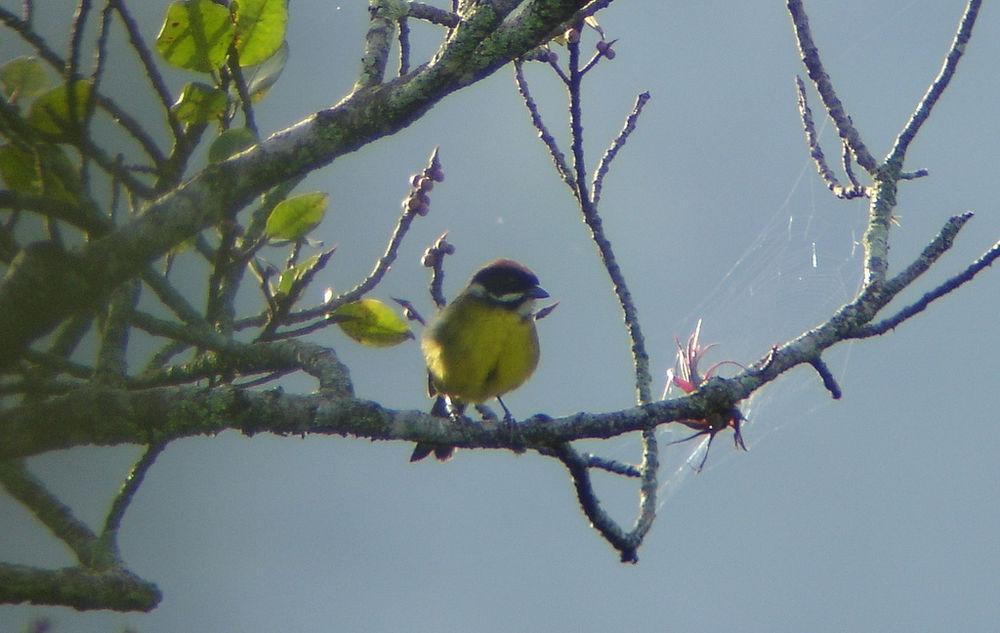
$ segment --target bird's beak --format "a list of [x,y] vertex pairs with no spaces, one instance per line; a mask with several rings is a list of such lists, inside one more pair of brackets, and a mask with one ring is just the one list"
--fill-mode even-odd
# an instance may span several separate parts
[[542,288],[538,286],[533,286],[529,291],[528,295],[533,299],[541,299],[550,297],[549,293]]

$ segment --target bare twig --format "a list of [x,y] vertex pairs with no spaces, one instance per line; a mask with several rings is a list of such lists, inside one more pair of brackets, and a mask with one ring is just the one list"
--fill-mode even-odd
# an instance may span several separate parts
[[403,208],[399,219],[391,235],[385,250],[376,262],[372,270],[366,278],[352,289],[337,296],[326,306],[327,310],[334,309],[339,306],[359,299],[374,288],[381,280],[396,260],[399,248],[415,217],[426,215],[429,211],[429,201],[428,194],[435,183],[443,179],[443,171],[439,156],[439,148],[435,147],[424,170],[412,178],[410,194],[402,203]]
[[593,526],[613,547],[619,551],[622,562],[634,563],[638,562],[637,551],[638,544],[615,523],[603,508],[593,489],[589,471],[589,460],[581,456],[567,443],[554,448],[554,453],[571,474],[581,508]]
[[612,162],[635,129],[637,121],[643,108],[650,98],[650,92],[643,92],[638,95],[634,106],[627,118],[624,126],[604,154],[595,172],[592,184],[592,198],[595,206],[599,203],[604,179]]
[[853,157],[851,153],[850,148],[846,141],[841,140],[841,145],[842,149],[841,154],[841,163],[845,173],[852,187],[856,189],[861,189],[861,186],[857,179],[853,169]]
[[125,6],[125,0],[109,0],[120,16],[128,34],[130,43],[138,56],[143,66],[146,76],[151,83],[158,97],[166,115],[167,121],[176,142],[183,144],[185,137],[182,127],[171,108],[173,100],[172,96],[149,49],[146,45],[139,28],[134,18]]
[[236,87],[240,100],[241,107],[244,114],[244,127],[253,132],[255,136],[259,136],[254,114],[252,98],[250,94],[240,66],[239,55],[235,42],[230,45],[226,68]]
[[651,386],[652,380],[649,370],[649,361],[636,309],[626,282],[616,259],[612,246],[603,229],[603,224],[596,207],[589,195],[583,144],[583,132],[579,64],[579,43],[570,42],[568,46],[570,54],[570,124],[572,136],[572,152],[574,163],[575,190],[584,221],[590,229],[592,238],[598,249],[603,263],[612,283],[622,309],[626,327],[632,342],[631,347],[635,372],[637,398],[640,404],[651,401]]
[[562,180],[568,185],[575,196],[576,190],[572,172],[563,153],[558,147],[556,140],[548,130],[541,117],[539,110],[530,93],[523,71],[523,64],[521,60],[515,60],[514,65],[515,80],[520,94],[530,115],[532,123],[538,132],[539,138],[545,145]]
[[865,146],[837,94],[829,77],[824,68],[819,56],[819,52],[812,38],[807,16],[800,0],[787,0],[787,7],[792,20],[802,60],[806,67],[810,78],[814,82],[826,108],[838,131],[839,136],[847,142],[859,165],[873,175],[878,163]]
[[137,280],[130,280],[122,285],[113,292],[104,315],[100,335],[100,345],[95,366],[94,380],[106,384],[124,384],[127,376],[127,351],[129,339],[129,317],[139,298],[140,284]]
[[[159,165],[165,160],[164,156],[143,126],[115,102],[95,90],[93,95],[97,104],[108,112],[112,119],[120,124],[141,146],[155,164]],[[30,24],[20,19],[8,10],[0,7],[0,21],[16,32],[39,53],[41,57],[58,71],[63,74],[67,66],[67,62],[52,49],[48,45],[43,37],[33,30]]]
[[0,483],[9,494],[30,510],[51,532],[71,549],[80,563],[86,566],[95,568],[106,567],[110,561],[97,559],[98,541],[93,532],[81,521],[76,518],[70,509],[57,498],[29,471],[21,460],[0,460]]
[[821,358],[817,357],[811,360],[809,364],[813,367],[821,378],[824,385],[830,393],[833,399],[840,399],[842,395],[841,389],[835,378],[826,363]]
[[981,5],[981,0],[970,0],[967,5],[956,34],[939,73],[932,83],[908,122],[898,136],[892,150],[887,158],[887,162],[902,165],[908,147],[930,114],[933,108],[949,84],[968,43]]
[[138,461],[134,464],[121,489],[115,498],[106,516],[101,536],[102,540],[111,547],[115,547],[117,535],[124,514],[142,483],[146,474],[165,447],[166,443],[157,443],[149,446]]
[[603,470],[626,477],[639,478],[642,476],[641,470],[635,466],[613,460],[600,457],[586,452],[582,457],[586,462],[588,468]]
[[401,76],[409,72],[410,64],[410,31],[408,22],[406,17],[402,17],[397,20],[398,33],[397,38],[399,46],[399,62],[398,75]]
[[852,187],[845,187],[840,184],[836,176],[827,163],[819,142],[811,110],[808,103],[804,84],[799,76],[796,76],[797,100],[807,144],[819,174],[826,184],[828,189],[838,198],[849,199],[864,196],[866,190],[858,185],[850,166],[851,162],[849,147],[846,142],[841,143],[844,149],[842,159],[843,165],[849,179],[852,183]]
[[458,26],[459,19],[456,13],[452,11],[446,11],[430,5],[421,2],[411,1],[407,3],[408,5],[408,16],[417,19],[451,28]]
[[[952,277],[925,294],[917,301],[905,307],[892,316],[873,324],[869,324],[858,328],[851,334],[852,338],[865,338],[883,334],[893,329],[906,320],[920,313],[934,301],[949,293],[970,280],[977,274],[991,265],[1000,255],[1000,242],[997,242],[973,263],[960,273]],[[893,296],[909,285],[926,270],[945,252],[950,248],[958,231],[973,214],[967,213],[950,219],[936,239],[930,243],[918,259],[906,269],[886,284],[886,292]]]
[[[79,0],[70,28],[70,50],[64,70],[64,76],[67,84],[80,76],[79,67],[81,43],[90,8],[90,0]],[[69,112],[75,115],[75,109],[72,100],[74,95],[69,93],[70,105]]]

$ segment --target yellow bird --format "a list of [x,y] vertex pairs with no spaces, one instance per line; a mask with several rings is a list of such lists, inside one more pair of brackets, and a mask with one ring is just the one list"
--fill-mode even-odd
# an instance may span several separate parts
[[[516,389],[533,374],[539,359],[539,348],[534,315],[535,300],[548,297],[548,293],[539,286],[538,278],[524,265],[509,259],[499,259],[484,266],[475,273],[466,288],[447,306],[441,311],[423,333],[421,346],[429,374],[430,395],[441,395],[448,399],[453,413],[460,414],[466,405],[481,403]],[[433,451],[438,460],[445,461],[451,457],[455,447],[425,443],[418,443],[411,456],[410,461],[421,460]],[[501,400],[507,419],[511,416]]]

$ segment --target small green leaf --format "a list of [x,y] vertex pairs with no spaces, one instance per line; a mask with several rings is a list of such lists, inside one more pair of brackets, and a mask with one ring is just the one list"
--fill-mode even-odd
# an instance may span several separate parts
[[[27,117],[28,123],[38,130],[52,135],[58,140],[71,141],[79,135],[77,127],[84,118],[87,102],[90,97],[92,85],[90,81],[78,80],[71,84],[68,90],[66,84],[58,86],[40,95],[32,104]],[[69,111],[71,98],[73,103],[73,112]]]
[[12,103],[16,103],[19,99],[30,98],[42,93],[48,86],[50,82],[43,63],[33,56],[22,56],[9,61],[0,68],[0,81],[3,87],[3,93]]
[[280,274],[278,284],[274,291],[275,296],[287,296],[293,291],[295,283],[301,280],[305,274],[306,274],[316,266],[322,254],[317,254],[296,265],[286,269]]
[[13,145],[7,144],[0,147],[0,176],[9,190],[24,193],[41,193],[41,181],[36,160],[33,155]]
[[321,192],[313,192],[300,195],[287,199],[276,205],[269,215],[265,228],[265,233],[269,238],[279,240],[297,240],[304,237],[321,222],[326,211],[328,200],[328,195]]
[[241,66],[250,66],[262,63],[276,52],[284,41],[288,15],[286,0],[234,0],[233,7],[236,20],[235,39]]
[[222,162],[230,157],[247,149],[258,143],[258,139],[252,131],[246,128],[232,128],[222,132],[213,142],[209,148],[208,153],[208,159],[210,163]]
[[286,40],[272,56],[259,65],[245,69],[243,76],[247,77],[248,91],[254,103],[258,102],[277,81],[285,67],[289,54],[289,46]]
[[376,299],[363,299],[342,305],[328,315],[329,319],[335,321],[345,334],[362,345],[374,347],[386,347],[396,345],[414,337],[404,320],[390,307]]
[[42,194],[75,204],[79,203],[83,190],[83,186],[80,176],[78,167],[68,156],[61,146],[48,144],[42,144],[36,147],[41,174]]
[[180,68],[202,72],[214,72],[225,62],[229,47],[233,40],[234,30],[228,9],[209,0],[181,0],[169,5],[160,31],[156,40],[156,48],[168,63]]
[[198,82],[191,82],[184,86],[181,96],[171,108],[178,120],[184,123],[196,124],[205,123],[218,119],[223,114],[228,103],[228,97],[224,91],[204,83]]
[[9,190],[22,193],[42,195],[72,203],[78,203],[81,186],[79,174],[76,168],[59,145],[38,144],[30,152],[9,144],[0,146],[0,176]]

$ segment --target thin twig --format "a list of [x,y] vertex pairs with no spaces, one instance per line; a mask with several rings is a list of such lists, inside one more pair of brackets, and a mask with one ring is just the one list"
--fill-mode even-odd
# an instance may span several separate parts
[[376,262],[369,275],[352,289],[337,296],[326,306],[327,310],[332,310],[342,305],[359,299],[374,288],[381,280],[396,260],[399,248],[413,221],[416,217],[424,215],[428,212],[427,194],[433,185],[434,179],[431,175],[441,172],[442,168],[439,156],[439,148],[435,147],[423,172],[414,178],[409,196],[402,202],[402,212],[392,233],[385,250]]
[[556,58],[552,53],[547,57],[547,61],[550,67],[563,82],[564,84],[568,86],[570,82],[570,78],[559,65]]
[[952,277],[929,292],[925,293],[919,300],[907,306],[892,316],[876,323],[859,328],[853,333],[852,338],[864,338],[881,335],[895,328],[903,322],[925,310],[932,302],[944,296],[970,280],[981,271],[989,266],[1000,257],[1000,241],[998,241],[979,258],[960,273]]
[[402,17],[397,20],[397,39],[399,46],[399,62],[398,75],[401,76],[409,72],[410,62],[410,31],[408,22],[406,17]]
[[586,462],[588,468],[604,470],[609,472],[627,477],[638,478],[642,476],[641,470],[632,464],[623,463],[618,461],[600,457],[586,452],[582,457]]
[[853,170],[853,157],[849,146],[846,141],[842,140],[841,145],[842,149],[841,154],[841,163],[846,176],[854,189],[861,189],[861,186]]
[[581,75],[584,75],[597,65],[604,56],[600,50],[597,50],[583,67],[579,71]]
[[918,105],[910,119],[898,136],[887,160],[889,162],[902,165],[908,147],[930,114],[933,108],[949,84],[968,43],[981,5],[981,0],[970,0],[967,5],[956,34],[939,73]]
[[104,315],[100,330],[100,344],[95,365],[94,380],[102,384],[121,385],[125,383],[127,375],[127,352],[129,340],[129,317],[139,299],[141,285],[135,278],[121,285],[113,291]]
[[597,168],[592,182],[593,202],[595,206],[599,203],[604,179],[612,162],[635,129],[638,118],[641,114],[643,108],[650,98],[650,92],[643,92],[638,95],[634,106],[627,118],[623,128],[605,152]]
[[840,399],[842,396],[842,391],[838,383],[827,365],[821,358],[817,356],[809,362],[809,363],[820,376],[824,386],[830,392],[832,399]]
[[252,99],[239,62],[239,54],[235,42],[230,45],[229,53],[227,59],[227,68],[232,79],[236,87],[240,100],[242,110],[244,114],[244,127],[253,132],[255,137],[259,135],[254,113]]
[[583,134],[579,64],[579,44],[570,42],[568,46],[570,53],[570,122],[572,138],[572,153],[574,160],[576,194],[584,220],[591,232],[592,238],[598,249],[603,263],[612,283],[622,309],[626,328],[630,335],[638,402],[644,404],[650,402],[652,379],[649,370],[649,359],[635,306],[630,291],[615,257],[612,246],[603,229],[603,224],[597,209],[589,196],[583,144]]
[[122,20],[128,34],[130,43],[143,65],[144,70],[156,93],[165,112],[169,126],[176,142],[183,143],[185,136],[181,125],[172,109],[173,98],[162,76],[150,50],[146,45],[138,25],[134,18],[125,6],[125,0],[110,0],[110,4],[115,8]]
[[420,2],[411,1],[407,3],[408,5],[408,16],[417,19],[451,28],[458,26],[459,22],[459,17],[455,12],[443,10],[433,6]]
[[209,329],[211,325],[192,304],[188,301],[184,295],[177,291],[165,277],[148,266],[141,274],[143,280],[153,291],[164,305],[187,324]]
[[47,370],[52,373],[63,373],[76,378],[85,379],[90,379],[93,375],[93,368],[87,365],[72,361],[63,356],[49,352],[42,352],[29,349],[24,352],[24,359]]
[[844,141],[842,144],[844,151],[842,158],[845,170],[854,187],[847,188],[841,185],[833,171],[828,165],[824,154],[819,143],[818,135],[816,131],[811,109],[808,104],[804,83],[799,76],[796,76],[797,102],[808,148],[820,176],[826,184],[827,188],[837,197],[843,199],[850,199],[865,195],[865,190],[857,185],[853,172],[850,168],[850,153],[848,144]]
[[926,177],[929,175],[929,171],[926,169],[919,169],[913,172],[903,172],[898,175],[900,180],[911,180]]
[[638,559],[636,551],[637,544],[624,532],[602,507],[593,489],[588,468],[588,460],[582,457],[567,443],[559,446],[553,450],[554,453],[571,474],[581,507],[593,527],[614,547],[619,551],[622,562],[637,563]]
[[[97,104],[108,112],[112,119],[121,125],[140,145],[155,164],[159,165],[165,160],[164,155],[142,125],[115,102],[94,90],[94,97]],[[43,37],[33,30],[30,24],[20,19],[8,10],[0,7],[0,21],[17,33],[38,52],[39,56],[62,74],[68,63],[52,49],[48,45]]]
[[519,93],[530,115],[532,123],[538,133],[539,138],[547,148],[559,175],[576,196],[575,183],[572,173],[566,161],[566,157],[558,147],[556,140],[548,130],[542,119],[537,106],[531,95],[525,78],[523,74],[523,61],[515,60],[514,65],[515,79]]
[[[70,28],[70,50],[64,70],[64,78],[68,84],[80,76],[79,67],[81,44],[90,8],[90,0],[79,0]],[[75,114],[74,104],[72,102],[73,95],[69,93],[71,115]]]
[[848,143],[859,165],[873,175],[877,167],[877,162],[868,150],[842,104],[820,59],[818,50],[812,38],[807,15],[800,0],[787,0],[787,8],[791,17],[802,61],[807,68],[810,79],[814,82],[829,115],[834,122],[840,137]]
[[54,535],[68,546],[82,565],[92,567],[96,564],[97,537],[83,522],[76,518],[71,509],[64,504],[43,485],[26,467],[22,460],[1,460],[0,465],[0,485],[14,498],[31,511]]
[[121,489],[115,498],[106,516],[101,536],[102,540],[114,545],[121,522],[128,507],[142,483],[147,473],[165,447],[166,443],[157,443],[148,446],[140,459],[134,464]]

